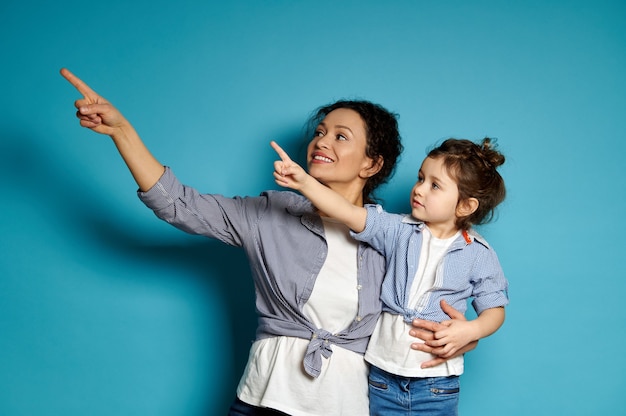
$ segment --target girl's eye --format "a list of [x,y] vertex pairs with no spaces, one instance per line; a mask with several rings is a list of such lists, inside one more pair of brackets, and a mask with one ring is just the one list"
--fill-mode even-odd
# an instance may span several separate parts
[[418,183],[422,183],[424,180],[424,178],[420,176],[418,176],[417,181]]
[[433,190],[434,189],[440,189],[438,184],[434,183],[432,185]]

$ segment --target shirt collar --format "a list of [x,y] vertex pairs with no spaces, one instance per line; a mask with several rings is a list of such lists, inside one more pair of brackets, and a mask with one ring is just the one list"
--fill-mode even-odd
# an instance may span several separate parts
[[[467,244],[471,244],[471,242],[476,241],[490,250],[490,247],[486,239],[473,229],[468,229],[467,234],[471,241]],[[403,223],[416,225],[419,230],[423,229],[425,225],[424,222],[415,218],[412,215],[408,214],[403,217],[402,222]],[[464,239],[463,234],[459,238]]]

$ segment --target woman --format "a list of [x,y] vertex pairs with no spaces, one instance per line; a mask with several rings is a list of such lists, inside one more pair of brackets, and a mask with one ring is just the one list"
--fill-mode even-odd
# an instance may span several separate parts
[[[75,103],[81,126],[110,136],[139,186],[139,197],[160,218],[187,232],[206,236],[245,249],[255,283],[257,312],[259,316],[256,339],[251,348],[248,363],[237,390],[237,397],[230,410],[231,415],[269,415],[276,414],[309,415],[364,415],[368,413],[367,366],[362,356],[380,312],[380,289],[385,270],[384,258],[368,246],[351,240],[346,227],[324,218],[306,198],[292,192],[267,191],[256,197],[225,198],[219,195],[202,194],[180,183],[169,168],[165,167],[154,158],[128,121],[114,107],[65,68],[60,72],[84,96]],[[365,101],[341,101],[320,109],[314,118],[318,125],[307,151],[308,168],[311,175],[356,205],[372,202],[372,192],[390,177],[402,148],[395,116],[379,106]],[[425,343],[414,347],[438,353]],[[433,334],[427,333],[420,338],[431,339]],[[431,331],[434,324],[425,323]]]

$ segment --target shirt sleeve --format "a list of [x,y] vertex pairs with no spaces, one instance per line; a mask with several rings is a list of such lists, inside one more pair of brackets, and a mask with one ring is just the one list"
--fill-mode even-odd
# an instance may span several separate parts
[[395,231],[392,219],[394,215],[384,211],[381,205],[368,204],[365,207],[367,211],[366,222],[364,230],[359,233],[351,231],[351,236],[355,239],[368,244],[381,254],[386,255],[390,248],[385,246],[387,241],[395,241],[394,235]]
[[508,282],[505,276],[496,254],[493,249],[483,247],[473,266],[474,272],[472,278],[473,291],[472,295],[474,298],[472,302],[472,306],[478,314],[487,309],[506,306],[509,302],[508,291]]
[[152,209],[157,217],[188,233],[201,235],[219,240],[229,245],[238,246],[243,245],[246,233],[257,220],[266,205],[266,198],[260,197],[237,197],[229,198],[215,194],[201,194],[194,188],[184,185],[178,180],[168,166],[157,183],[149,190],[145,192],[138,191],[138,197],[148,208]]

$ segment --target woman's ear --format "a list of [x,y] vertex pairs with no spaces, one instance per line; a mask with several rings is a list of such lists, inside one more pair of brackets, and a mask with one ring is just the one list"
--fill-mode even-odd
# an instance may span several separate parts
[[474,198],[468,198],[461,201],[457,204],[456,213],[457,217],[461,218],[466,217],[474,213],[479,207],[479,203],[478,199]]
[[379,172],[383,168],[384,160],[382,156],[378,156],[376,160],[370,159],[370,163],[365,167],[361,170],[360,175],[363,179],[367,179],[373,176]]

